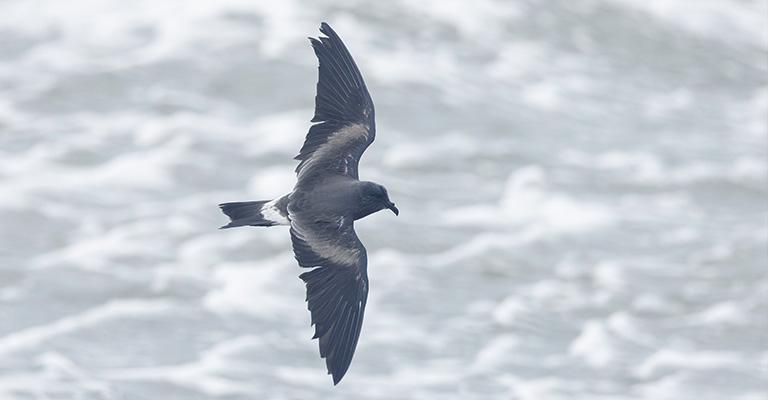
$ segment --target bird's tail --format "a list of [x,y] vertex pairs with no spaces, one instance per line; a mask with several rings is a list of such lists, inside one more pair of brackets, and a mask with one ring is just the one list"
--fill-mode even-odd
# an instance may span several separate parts
[[290,225],[287,209],[288,196],[286,195],[278,199],[267,201],[260,201],[238,202],[224,203],[219,205],[223,213],[230,217],[231,222],[220,229],[244,226],[261,226]]

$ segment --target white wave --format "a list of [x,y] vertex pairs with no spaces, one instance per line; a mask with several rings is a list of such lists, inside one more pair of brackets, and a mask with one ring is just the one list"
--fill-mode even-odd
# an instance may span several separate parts
[[260,199],[275,199],[291,192],[296,182],[296,176],[294,172],[295,165],[285,164],[260,170],[248,183],[245,196],[249,196]]
[[676,229],[665,232],[661,235],[661,241],[668,244],[679,244],[690,243],[700,239],[702,235],[700,231],[689,227],[685,227]]
[[476,354],[471,366],[471,370],[476,373],[487,372],[497,370],[507,362],[510,356],[516,352],[523,343],[519,337],[511,334],[506,334],[494,338],[490,341]]
[[760,141],[762,145],[768,137],[768,86],[763,86],[754,90],[752,97],[745,100],[731,102],[728,106],[726,113],[731,120],[734,127],[733,131],[735,135],[746,136],[754,140]]
[[578,232],[587,231],[604,226],[612,220],[610,212],[605,206],[578,202],[563,196],[546,192],[546,176],[543,170],[537,166],[528,166],[520,169],[510,176],[506,189],[500,203],[503,212],[503,216],[513,223],[541,223],[556,232]]
[[613,221],[611,210],[605,206],[577,201],[547,190],[546,174],[541,167],[533,165],[518,169],[508,179],[505,191],[498,206],[479,205],[450,210],[446,215],[447,223],[453,225],[477,225],[499,227],[506,227],[511,230],[518,230],[521,226],[527,229],[520,236],[540,237],[550,234],[563,234],[585,232],[604,227]]
[[523,302],[523,299],[517,296],[509,296],[497,305],[493,310],[491,314],[494,320],[498,323],[504,325],[510,325],[521,317],[528,313],[532,312],[530,308]]
[[671,114],[679,112],[693,106],[694,100],[692,91],[686,88],[679,88],[668,93],[656,94],[651,95],[643,104],[646,116],[652,120],[659,120],[667,117]]
[[260,391],[256,383],[226,377],[228,372],[253,368],[251,363],[236,360],[237,354],[252,349],[263,349],[265,342],[252,335],[244,335],[236,338],[226,340],[218,343],[211,348],[202,352],[197,361],[179,365],[145,367],[107,370],[99,374],[104,378],[116,381],[163,381],[172,383],[181,387],[192,389],[213,397],[224,397],[244,394],[257,395]]
[[312,113],[308,110],[299,110],[267,116],[254,121],[252,125],[248,126],[245,132],[250,138],[242,137],[247,153],[253,155],[263,154],[271,151],[289,154],[289,161],[301,147],[305,136],[311,124],[309,121]]
[[48,340],[61,335],[96,325],[109,320],[119,318],[141,318],[153,315],[171,312],[176,307],[173,303],[167,300],[121,299],[116,299],[77,314],[62,318],[47,324],[23,329],[17,331],[0,338],[0,357],[16,352],[36,347]]
[[680,313],[683,309],[682,305],[672,301],[662,295],[654,293],[640,293],[632,302],[632,308],[638,312],[659,314],[666,315],[674,315]]
[[738,7],[733,1],[725,0],[709,0],[704,3],[694,0],[677,0],[673,1],[661,0],[636,1],[632,0],[606,0],[609,2],[646,13],[668,25],[681,28],[688,32],[715,40],[728,41],[737,41],[768,49],[768,38],[765,34],[766,23],[765,16],[768,12],[768,4],[762,0],[742,1],[738,2]]
[[[130,152],[105,161],[97,168],[66,165],[53,160],[55,149],[39,149],[46,154],[35,155],[35,151],[16,158],[0,166],[9,176],[0,182],[0,189],[10,197],[4,201],[6,207],[15,208],[25,207],[29,202],[43,194],[60,194],[64,193],[75,195],[95,194],[102,198],[109,198],[119,191],[124,193],[166,189],[172,186],[174,181],[172,169],[182,163],[185,153],[182,149],[172,145],[165,147],[160,147],[140,152]],[[24,173],[15,173],[19,169],[25,169]],[[45,202],[54,206],[56,202]]]
[[489,35],[499,34],[495,31],[489,31],[489,29],[500,29],[499,23],[506,22],[523,16],[523,8],[514,3],[497,0],[485,0],[477,1],[471,4],[460,0],[428,0],[426,1],[409,1],[401,2],[403,6],[421,17],[437,21],[455,27],[461,32],[463,37],[472,37],[478,42],[482,36],[487,39]]
[[[422,84],[437,88],[455,97],[466,93],[467,88],[455,85],[456,76],[460,73],[461,66],[455,55],[447,48],[434,48],[426,50],[415,46],[411,43],[403,43],[395,49],[389,50],[383,49],[375,53],[371,52],[365,55],[368,60],[365,65],[365,76],[376,82],[388,85],[407,85]],[[430,65],[429,73],[425,74],[423,69],[425,65]]]
[[592,271],[592,276],[594,281],[597,286],[610,291],[620,291],[625,286],[628,279],[624,270],[626,268],[620,263],[609,261],[601,261],[595,265]]
[[376,268],[373,272],[369,267],[369,274],[378,274],[382,270],[382,284],[386,285],[383,289],[398,290],[406,283],[411,282],[414,278],[414,273],[411,267],[413,259],[410,255],[395,249],[389,248],[381,248],[369,253],[368,258],[368,265]]
[[569,150],[562,153],[560,157],[564,163],[585,168],[607,171],[618,173],[623,181],[644,185],[659,185],[686,184],[712,180],[726,180],[739,183],[751,183],[763,180],[768,174],[768,164],[761,160],[748,156],[741,156],[728,163],[709,161],[697,161],[683,165],[673,165],[656,154],[640,152],[611,151],[595,154],[589,154],[581,151]]
[[[539,400],[543,399],[554,400],[560,400],[573,399],[573,393],[578,393],[583,395],[587,389],[584,384],[582,384],[562,378],[553,376],[541,377],[521,377],[508,373],[501,376],[501,381],[508,389],[510,398],[522,400]],[[610,397],[605,398],[601,397],[590,397],[602,400],[609,400]],[[620,400],[620,397],[610,400]]]
[[532,329],[537,330],[546,325],[546,321],[542,323],[547,316],[541,314],[542,308],[549,309],[566,310],[577,309],[583,307],[590,307],[604,303],[599,293],[593,294],[586,292],[585,289],[571,282],[557,279],[541,279],[526,285],[515,286],[514,292],[501,301],[493,310],[491,315],[496,323],[506,326],[519,326],[527,325]]
[[653,379],[662,374],[682,368],[695,370],[704,369],[721,369],[738,371],[743,369],[745,360],[738,354],[734,352],[700,350],[698,351],[683,351],[670,348],[664,348],[655,352],[633,368],[632,374],[640,379]]
[[146,218],[121,224],[107,231],[97,227],[91,232],[80,235],[77,239],[51,251],[40,255],[33,259],[33,266],[43,268],[66,266],[94,270],[105,270],[118,264],[120,260],[135,257],[161,259],[166,255],[174,253],[169,239],[159,240],[154,236],[158,232],[169,232],[168,225],[173,216],[162,218]]
[[609,316],[606,321],[606,326],[619,337],[648,348],[653,348],[658,347],[658,341],[646,328],[647,322],[642,320],[631,314],[625,311],[616,311]]
[[747,393],[736,397],[735,400],[763,400],[765,397],[765,392],[763,391],[754,391]]
[[475,258],[478,254],[484,254],[495,249],[509,249],[515,246],[534,241],[542,237],[543,233],[531,230],[524,236],[517,236],[505,234],[493,233],[482,233],[477,235],[468,241],[464,242],[445,251],[434,255],[431,259],[433,264],[437,266],[449,265],[457,262],[463,260]]
[[[261,260],[257,262],[227,263],[220,264],[215,271],[213,277],[218,286],[209,292],[203,300],[203,306],[210,311],[221,314],[240,313],[265,318],[271,318],[283,315],[292,315],[301,316],[305,305],[300,301],[303,297],[303,287],[296,278],[292,279],[287,279],[290,275],[292,258],[287,253],[270,260]],[[285,292],[296,294],[296,302],[290,304],[285,301]]]
[[546,43],[527,40],[516,40],[515,42],[503,43],[501,48],[497,51],[496,58],[487,68],[489,75],[497,79],[505,79],[515,81],[527,78],[531,75],[540,70],[542,66],[548,61],[550,55],[547,50]]
[[602,321],[596,320],[592,320],[585,323],[580,334],[571,343],[569,347],[569,354],[573,356],[581,359],[588,365],[597,368],[605,368],[615,364],[617,356],[614,346],[614,341]]
[[717,325],[729,325],[742,326],[747,325],[752,317],[748,312],[746,307],[735,300],[728,300],[713,305],[700,312],[685,316],[682,320],[691,325],[701,325],[711,327]]
[[109,384],[93,376],[89,372],[84,370],[62,355],[54,352],[44,352],[34,358],[35,369],[29,372],[11,372],[0,375],[0,397],[5,400],[28,399],[31,394],[39,398],[51,398],[68,396],[66,398],[101,398],[106,399],[114,397],[114,393]]
[[[203,48],[252,41],[252,30],[244,31],[241,24],[223,24],[218,20],[228,14],[250,14],[261,18],[265,28],[259,36],[264,42],[263,54],[270,57],[279,54],[286,44],[298,42],[301,37],[295,28],[302,20],[301,7],[291,0],[267,6],[266,2],[229,0],[216,2],[186,2],[174,1],[166,2],[136,1],[129,7],[122,3],[113,1],[83,1],[73,7],[53,1],[22,2],[4,3],[0,11],[0,25],[18,34],[38,38],[44,37],[51,31],[58,32],[59,38],[56,45],[38,45],[28,51],[24,59],[26,65],[61,71],[80,71],[89,67],[109,68],[122,67],[178,57],[182,55],[194,57]],[[35,18],[36,24],[25,24],[31,18]]]
[[[402,143],[396,143],[387,149],[382,159],[382,163],[387,166],[398,168],[419,167],[426,167],[435,164],[436,161],[447,159],[471,157],[471,156],[480,152],[481,148],[478,142],[465,133],[455,131],[451,132],[447,132],[439,141],[427,143],[426,142],[410,141]],[[427,147],[430,151],[424,151]]]
[[527,85],[521,91],[522,100],[526,103],[537,108],[549,111],[555,110],[560,108],[563,102],[560,87],[551,82],[541,82]]

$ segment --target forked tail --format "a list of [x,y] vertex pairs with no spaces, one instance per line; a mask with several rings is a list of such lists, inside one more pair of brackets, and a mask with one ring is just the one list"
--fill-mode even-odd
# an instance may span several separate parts
[[259,226],[290,225],[287,209],[288,196],[286,195],[278,199],[267,201],[260,201],[238,202],[224,203],[219,205],[223,213],[230,217],[231,222],[219,229],[231,228],[242,226]]

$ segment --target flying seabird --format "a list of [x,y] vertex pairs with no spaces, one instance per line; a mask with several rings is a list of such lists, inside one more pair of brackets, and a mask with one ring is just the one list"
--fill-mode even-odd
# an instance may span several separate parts
[[359,339],[368,292],[367,261],[366,249],[354,231],[354,221],[383,209],[390,209],[397,216],[399,212],[384,186],[371,182],[359,180],[358,165],[360,158],[375,137],[374,106],[363,79],[352,57],[340,38],[328,24],[322,22],[320,30],[327,37],[309,38],[320,64],[314,116],[303,146],[295,159],[300,161],[296,169],[297,182],[292,192],[275,200],[224,203],[218,206],[232,221],[224,227],[289,225],[294,256],[301,267],[311,269],[299,276],[306,283],[308,307],[315,330],[314,338],[319,339],[320,356],[324,359],[335,386],[347,372]]

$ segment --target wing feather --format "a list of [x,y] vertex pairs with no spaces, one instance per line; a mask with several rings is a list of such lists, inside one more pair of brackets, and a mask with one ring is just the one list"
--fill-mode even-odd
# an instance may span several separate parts
[[358,180],[358,162],[363,153],[375,138],[374,106],[361,74],[351,55],[342,41],[328,24],[322,22],[320,30],[327,37],[309,38],[319,62],[319,69],[315,107],[315,113],[311,121],[316,124],[311,126],[299,154],[294,158],[301,161],[296,169],[300,181],[316,174],[335,174],[346,175]]
[[[295,255],[300,266],[313,269],[300,275],[306,286],[308,307],[315,330],[314,338],[319,339],[319,348],[321,357],[326,359],[326,365],[335,385],[341,380],[350,366],[360,335],[368,292],[367,257],[365,249],[354,231],[353,223],[341,223],[337,221],[321,222],[309,219],[302,213],[292,214],[290,231]],[[345,221],[352,221],[351,217],[347,216]]]

